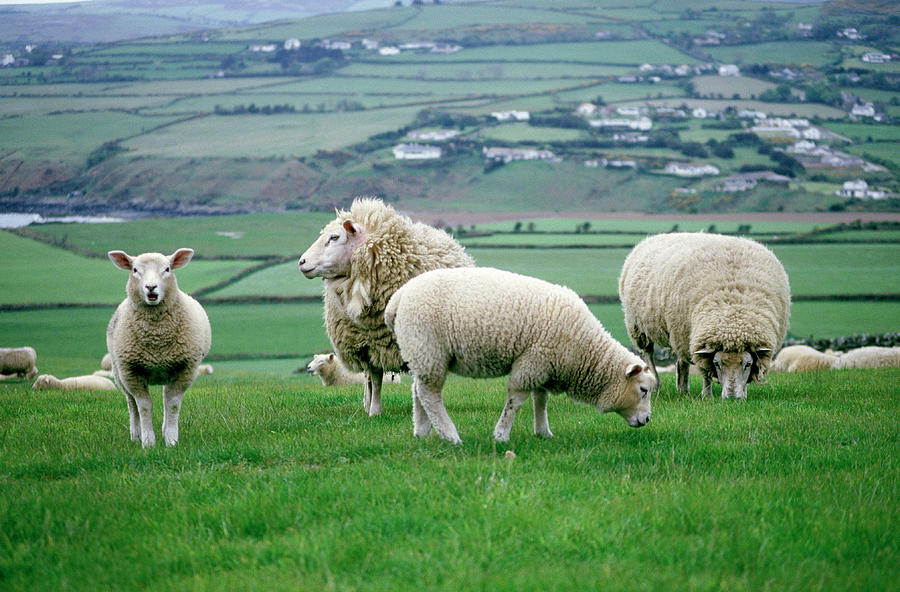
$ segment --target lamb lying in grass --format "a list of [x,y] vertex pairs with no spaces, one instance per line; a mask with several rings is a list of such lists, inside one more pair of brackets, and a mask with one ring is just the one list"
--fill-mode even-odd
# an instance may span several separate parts
[[[323,386],[336,386],[356,384],[365,384],[365,374],[361,372],[351,372],[333,352],[326,354],[316,354],[306,367],[306,371],[310,374],[319,377],[322,382]],[[384,375],[384,380],[391,383],[401,383],[400,374],[389,372]]]
[[112,381],[105,377],[96,375],[89,375],[69,377],[63,379],[59,379],[52,375],[44,374],[37,377],[32,387],[33,390],[61,389],[62,390],[105,390],[112,391],[116,390],[116,386]]
[[143,447],[155,446],[156,438],[152,423],[152,400],[149,393],[149,385],[163,384],[164,408],[162,431],[167,446],[178,442],[178,418],[184,393],[197,377],[199,364],[209,352],[211,341],[211,329],[206,313],[197,301],[180,290],[173,272],[188,263],[194,254],[192,249],[180,249],[168,257],[159,253],[147,253],[133,257],[122,251],[109,251],[109,258],[118,267],[130,273],[126,288],[127,296],[117,308],[107,327],[107,349],[111,355],[113,375],[118,386],[125,394],[129,409],[131,439],[142,443]]

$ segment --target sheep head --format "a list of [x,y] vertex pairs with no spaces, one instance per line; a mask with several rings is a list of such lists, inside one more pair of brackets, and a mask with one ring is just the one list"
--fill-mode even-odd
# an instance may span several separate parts
[[647,424],[651,415],[651,392],[657,387],[657,380],[648,366],[643,364],[631,363],[624,369],[625,383],[615,410],[624,418],[631,427],[641,427]]
[[324,227],[316,241],[302,254],[298,264],[300,271],[308,278],[322,277],[327,280],[348,277],[351,272],[351,257],[355,248],[365,240],[366,234],[364,227],[360,224],[351,220],[344,220],[338,219],[331,222]]
[[307,372],[312,375],[319,375],[320,368],[328,363],[333,362],[334,358],[334,353],[328,354],[316,354],[306,367]]
[[702,349],[694,352],[695,360],[699,361],[701,371],[722,384],[722,398],[730,398],[747,399],[747,385],[751,382],[764,382],[765,372],[773,351],[769,348],[759,348],[738,352],[714,351],[710,349]]
[[178,291],[177,281],[172,271],[186,265],[192,258],[194,251],[188,248],[182,248],[168,256],[158,253],[146,253],[133,257],[122,251],[111,251],[107,254],[113,264],[122,269],[131,272],[126,289],[131,300],[150,306],[157,306],[164,302],[168,295]]

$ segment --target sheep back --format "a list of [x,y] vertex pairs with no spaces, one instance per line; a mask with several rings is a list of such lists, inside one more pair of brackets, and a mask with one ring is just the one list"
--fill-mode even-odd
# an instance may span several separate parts
[[36,361],[36,352],[33,347],[24,346],[26,347],[4,348],[0,348],[0,374],[9,375],[14,374],[29,380],[37,374]]
[[900,367],[900,347],[890,347],[868,346],[851,350],[838,356],[831,367],[837,369],[860,368],[875,368]]

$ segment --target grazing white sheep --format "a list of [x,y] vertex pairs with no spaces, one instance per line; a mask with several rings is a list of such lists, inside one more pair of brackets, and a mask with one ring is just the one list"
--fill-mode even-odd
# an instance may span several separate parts
[[198,367],[198,375],[209,375],[214,373],[214,369],[212,365],[207,363],[208,364],[200,364]]
[[656,379],[641,359],[611,337],[574,291],[541,280],[491,268],[441,269],[416,276],[394,294],[385,312],[385,320],[395,334],[403,356],[413,376],[414,436],[426,436],[433,425],[439,436],[455,444],[462,441],[443,404],[442,389],[448,372],[479,378],[509,375],[507,400],[492,436],[498,441],[507,441],[516,411],[529,396],[533,397],[535,435],[552,436],[545,410],[549,393],[566,392],[572,399],[596,408],[599,412],[616,411],[634,428],[647,424],[651,411],[650,392],[656,385]]
[[127,296],[116,310],[107,327],[107,346],[112,358],[112,369],[117,385],[125,393],[130,415],[130,432],[132,441],[141,441],[143,447],[155,446],[156,438],[152,423],[152,400],[149,393],[149,385],[163,384],[164,410],[162,432],[166,444],[171,446],[178,442],[178,418],[184,393],[196,378],[199,364],[209,351],[211,340],[210,324],[204,309],[195,299],[180,290],[173,271],[189,263],[194,251],[182,248],[167,256],[157,253],[145,253],[134,258],[122,251],[109,251],[108,256],[116,266],[130,272],[126,288]]
[[13,376],[13,375],[30,380],[36,375],[38,371],[36,365],[36,351],[31,347],[0,348],[0,374],[4,375]]
[[37,377],[32,387],[33,390],[59,389],[66,390],[116,390],[116,386],[112,381],[105,377],[92,374],[92,375],[77,376],[60,379],[52,375],[44,374]]
[[371,198],[359,198],[354,200],[349,210],[338,210],[336,219],[326,225],[317,240],[304,252],[299,261],[299,269],[308,278],[322,277],[324,281],[324,314],[326,330],[335,352],[350,370],[364,372],[366,376],[363,404],[370,417],[381,413],[381,380],[385,371],[402,372],[404,368],[399,349],[393,336],[384,324],[384,309],[393,293],[411,278],[429,270],[452,267],[468,267],[474,264],[461,245],[445,232],[401,215],[380,200]]
[[800,344],[783,347],[776,355],[770,367],[771,372],[803,372],[830,369],[838,356],[835,354],[823,353],[809,346]]
[[900,367],[900,347],[890,347],[868,346],[851,350],[839,355],[832,365],[832,369]]
[[692,361],[703,375],[703,395],[711,394],[712,380],[722,383],[722,397],[746,398],[748,382],[763,382],[773,353],[782,343],[788,327],[790,293],[787,274],[775,255],[759,243],[748,239],[701,233],[672,233],[652,236],[639,243],[626,258],[619,280],[619,294],[624,312],[626,327],[635,346],[643,352],[654,371],[653,352],[654,344],[671,347],[677,356],[676,369],[677,389],[682,392],[688,392],[688,368]]
[[[322,382],[323,386],[336,386],[356,384],[365,384],[365,374],[361,372],[353,372],[348,369],[333,352],[325,354],[316,354],[306,367],[306,371],[310,374],[319,377]],[[401,383],[400,374],[391,372],[385,375],[385,380],[392,383]]]

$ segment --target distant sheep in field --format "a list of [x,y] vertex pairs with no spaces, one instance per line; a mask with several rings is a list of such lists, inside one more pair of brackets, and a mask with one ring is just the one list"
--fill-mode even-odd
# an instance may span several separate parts
[[888,347],[868,346],[851,350],[838,356],[832,365],[832,369],[866,368],[877,368],[900,367],[900,347]]
[[200,364],[197,369],[198,371],[198,375],[210,375],[214,373],[214,369],[212,365],[207,363],[208,364]]
[[440,269],[416,276],[394,293],[385,312],[385,322],[394,332],[412,377],[414,436],[425,437],[433,427],[440,437],[455,444],[462,441],[442,402],[442,390],[448,371],[475,379],[509,375],[507,400],[492,436],[498,441],[508,441],[516,410],[532,395],[534,411],[534,434],[552,437],[547,416],[548,393],[566,392],[573,400],[592,406],[601,412],[616,411],[633,427],[645,426],[651,415],[650,393],[657,385],[656,379],[641,359],[611,337],[581,299],[570,289],[537,279],[491,268]]
[[804,372],[830,369],[838,356],[834,354],[824,353],[805,345],[793,345],[782,348],[776,355],[770,367],[771,372]]
[[10,376],[15,376],[29,380],[33,378],[38,372],[36,365],[36,351],[31,347],[0,348],[0,374]]
[[[365,384],[365,374],[361,372],[351,372],[333,352],[325,354],[316,354],[306,367],[306,371],[310,374],[319,377],[322,382],[323,386],[337,386],[355,384]],[[400,374],[391,372],[385,375],[385,380],[392,383],[401,383]]]
[[363,408],[372,416],[381,414],[381,387],[384,371],[403,372],[404,366],[395,338],[384,324],[384,309],[393,293],[411,278],[429,270],[452,267],[468,267],[474,264],[461,245],[445,232],[399,214],[390,206],[377,199],[359,198],[354,200],[349,210],[338,210],[336,219],[326,225],[317,240],[304,252],[299,261],[299,269],[308,278],[322,277],[324,281],[324,313],[326,330],[335,351],[349,370],[365,373]]
[[653,344],[670,347],[677,356],[676,379],[678,391],[688,392],[688,366],[694,362],[703,376],[703,395],[711,394],[712,380],[722,383],[722,397],[746,398],[748,382],[763,382],[773,353],[782,343],[787,330],[790,308],[790,293],[787,275],[775,255],[759,243],[748,239],[701,233],[671,233],[651,236],[637,245],[626,258],[619,280],[619,294],[625,316],[626,327],[635,346],[643,352],[653,368]]
[[191,261],[193,249],[179,249],[169,256],[158,253],[145,253],[134,258],[122,251],[110,251],[108,256],[117,267],[130,272],[126,288],[127,296],[118,307],[107,326],[107,347],[112,359],[112,369],[117,385],[125,393],[130,415],[130,432],[132,441],[141,441],[143,447],[155,446],[156,438],[152,423],[152,400],[149,393],[149,385],[163,384],[164,412],[162,432],[166,444],[171,446],[178,442],[178,418],[184,393],[197,377],[199,364],[210,350],[211,332],[208,318],[202,306],[193,298],[180,290],[173,272]]
[[101,369],[103,370],[112,371],[112,359],[110,354],[106,353],[101,360]]
[[112,391],[116,390],[116,385],[109,379],[105,377],[96,375],[89,375],[69,377],[63,379],[59,379],[52,375],[44,374],[37,377],[32,387],[33,390],[61,389],[62,390],[107,390]]

